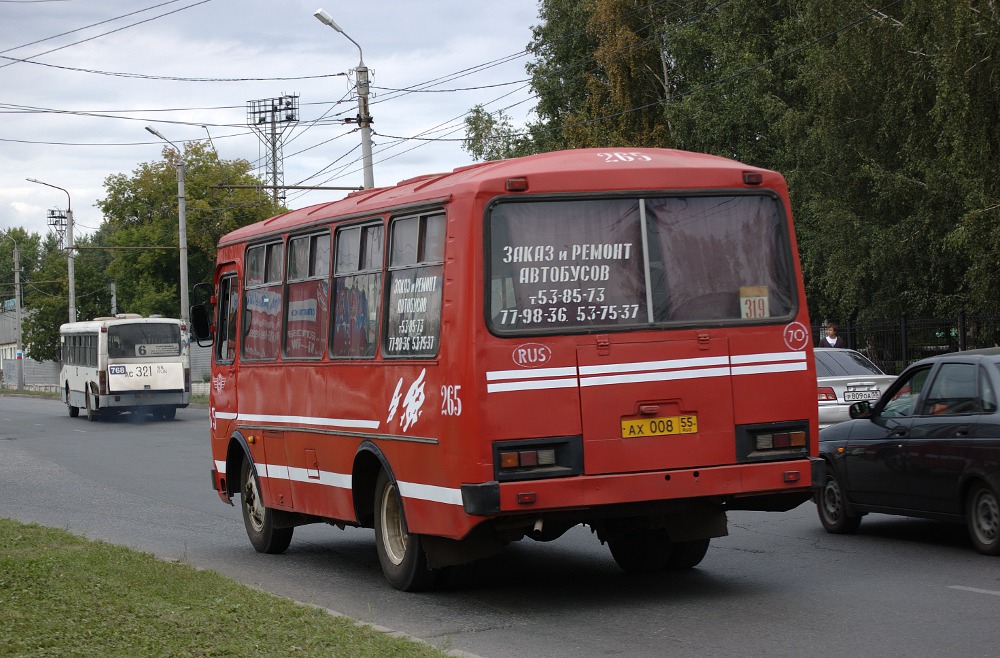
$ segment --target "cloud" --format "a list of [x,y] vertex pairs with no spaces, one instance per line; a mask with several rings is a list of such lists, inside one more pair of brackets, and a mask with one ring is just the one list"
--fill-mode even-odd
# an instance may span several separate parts
[[[103,196],[103,180],[112,174],[130,174],[141,163],[159,160],[163,144],[142,129],[152,124],[173,142],[212,139],[222,158],[259,161],[261,142],[247,125],[247,102],[294,93],[300,94],[299,124],[285,134],[283,169],[285,184],[361,185],[359,138],[353,127],[335,121],[311,125],[322,117],[349,118],[358,114],[348,77],[220,82],[175,81],[163,78],[284,78],[344,74],[358,64],[356,45],[312,17],[317,1],[211,0],[174,0],[157,9],[25,47],[18,46],[161,4],[154,0],[138,5],[127,0],[106,0],[99,3],[4,3],[0,15],[7,37],[3,57],[28,57],[179,8],[176,13],[37,57],[48,66],[0,61],[0,228],[19,226],[43,234],[47,232],[46,209],[65,206],[66,196],[58,190],[24,181],[29,176],[68,189],[76,220],[83,234],[101,225],[95,201]],[[384,186],[412,176],[453,169],[471,161],[456,142],[399,142],[396,138],[428,133],[435,137],[463,137],[461,116],[476,104],[489,104],[517,87],[493,86],[525,78],[525,57],[445,81],[451,75],[520,52],[528,44],[536,17],[537,0],[509,0],[501,9],[490,3],[440,0],[432,4],[396,0],[327,8],[344,30],[362,45],[366,65],[372,70],[375,184]],[[337,192],[288,192],[288,205],[298,207],[340,197]],[[443,80],[435,88],[453,91],[414,93],[397,92],[431,80]],[[497,108],[531,97],[525,89],[496,104]],[[137,74],[148,78],[100,75],[71,68]],[[353,163],[340,176],[329,178],[345,163]],[[316,177],[317,173],[343,157],[336,167]]]

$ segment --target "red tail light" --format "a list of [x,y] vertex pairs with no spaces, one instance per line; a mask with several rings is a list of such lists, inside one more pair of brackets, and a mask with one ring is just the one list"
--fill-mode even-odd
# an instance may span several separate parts
[[818,401],[836,401],[837,397],[832,387],[818,387]]

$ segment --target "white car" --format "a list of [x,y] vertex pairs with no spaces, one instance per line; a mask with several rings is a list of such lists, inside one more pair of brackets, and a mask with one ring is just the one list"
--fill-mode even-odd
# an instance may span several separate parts
[[819,428],[821,429],[850,419],[849,408],[854,402],[869,400],[873,404],[880,398],[882,393],[897,377],[885,374],[865,356],[854,350],[834,348],[816,348],[814,351],[818,382]]

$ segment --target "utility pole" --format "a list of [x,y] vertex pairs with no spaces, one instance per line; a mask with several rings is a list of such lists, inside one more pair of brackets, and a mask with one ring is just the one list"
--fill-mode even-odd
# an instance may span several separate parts
[[[75,255],[73,235],[74,225],[70,194],[67,190],[55,185],[31,178],[26,178],[27,181],[58,189],[66,193],[68,201],[65,217],[66,223],[66,243],[65,248],[67,255],[68,279],[68,310],[69,322],[77,322],[77,312],[75,300]],[[54,216],[50,215],[50,221]]]
[[340,27],[326,11],[319,9],[313,14],[319,21],[342,34],[359,49],[359,64],[355,69],[357,77],[358,107],[359,112],[357,120],[361,132],[364,173],[364,189],[374,188],[372,157],[371,130],[372,117],[369,113],[369,86],[368,69],[363,62],[363,52],[361,46]]
[[18,391],[24,391],[23,353],[22,344],[22,324],[20,294],[20,275],[19,252],[16,242],[14,242],[13,256],[15,283],[15,311],[16,333],[16,355],[17,385]]
[[282,141],[284,132],[298,120],[299,97],[296,93],[277,98],[249,101],[247,105],[248,112],[247,121],[249,127],[260,136],[265,150],[264,160],[266,172],[271,181],[272,201],[277,204],[284,199],[284,194],[279,191],[286,189],[283,185],[282,157]]
[[188,289],[188,262],[186,224],[186,209],[185,180],[186,164],[183,151],[157,131],[150,126],[146,126],[146,130],[168,144],[176,150],[178,155],[177,171],[178,189],[179,250],[180,254],[180,320],[188,325],[189,306]]

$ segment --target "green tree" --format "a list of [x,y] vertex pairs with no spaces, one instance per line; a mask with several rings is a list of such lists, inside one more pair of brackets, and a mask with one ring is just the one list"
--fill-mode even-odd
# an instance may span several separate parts
[[[68,306],[68,265],[65,251],[59,248],[55,236],[49,234],[44,240],[38,268],[33,278],[24,288],[25,306],[30,311],[25,314],[22,327],[24,344],[29,347],[30,356],[37,360],[58,360],[59,326],[69,321]],[[103,250],[89,248],[94,246],[95,236],[84,236],[74,242],[79,249],[74,258],[74,288],[78,319],[84,320],[109,315],[112,310],[110,280],[107,269],[111,257]]]
[[[129,175],[116,173],[105,180],[106,196],[97,203],[105,218],[101,233],[107,247],[114,247],[107,271],[117,285],[119,310],[146,315],[156,313],[177,318],[179,314],[179,292],[177,151],[164,147],[162,161],[142,164]],[[225,233],[279,213],[283,209],[257,190],[222,187],[228,185],[260,185],[261,181],[253,175],[250,163],[244,160],[220,160],[216,152],[201,142],[185,143],[184,158],[186,165],[185,186],[189,284],[211,280],[218,240]]]

